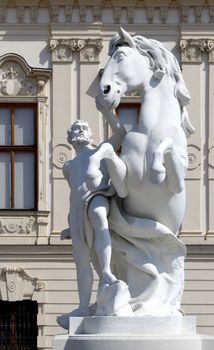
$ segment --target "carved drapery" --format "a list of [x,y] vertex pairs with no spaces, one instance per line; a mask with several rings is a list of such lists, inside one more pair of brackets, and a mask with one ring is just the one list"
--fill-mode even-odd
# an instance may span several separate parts
[[52,62],[72,62],[72,56],[73,52],[80,52],[80,62],[90,62],[94,63],[99,62],[99,54],[102,49],[102,39],[81,39],[75,38],[65,39],[59,38],[61,39],[50,39],[50,49],[52,53]]
[[214,62],[214,41],[213,39],[205,38],[194,39],[190,38],[191,39],[181,39],[180,41],[181,61],[183,62],[198,63],[202,62],[202,54],[206,52],[209,56],[209,62]]

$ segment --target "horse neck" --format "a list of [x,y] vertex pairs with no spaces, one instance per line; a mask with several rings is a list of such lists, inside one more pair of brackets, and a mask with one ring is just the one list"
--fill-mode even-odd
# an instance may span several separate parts
[[165,129],[180,124],[180,108],[179,103],[177,99],[174,95],[174,87],[175,83],[171,80],[173,79],[167,77],[167,79],[162,79],[157,85],[157,81],[151,81],[149,85],[144,87],[142,95],[142,101],[141,107],[138,126],[140,132],[150,135],[151,131],[157,128],[161,131],[161,129]]

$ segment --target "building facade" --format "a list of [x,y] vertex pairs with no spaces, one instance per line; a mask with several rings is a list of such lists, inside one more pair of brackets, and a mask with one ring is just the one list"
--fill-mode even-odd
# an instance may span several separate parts
[[[76,308],[78,301],[75,267],[72,256],[72,242],[60,240],[60,232],[67,224],[69,189],[62,173],[63,163],[75,155],[67,141],[67,129],[78,118],[88,121],[93,132],[94,143],[98,145],[110,132],[96,108],[94,100],[98,89],[100,74],[108,59],[108,42],[121,26],[131,34],[138,34],[161,41],[176,55],[182,69],[184,78],[192,98],[188,110],[191,121],[197,131],[188,140],[189,167],[186,178],[187,197],[185,218],[180,233],[181,240],[187,245],[188,253],[185,266],[186,280],[183,302],[183,311],[187,314],[197,315],[199,333],[214,334],[214,0],[209,0],[158,0],[23,0],[0,0],[0,253],[0,315],[7,314],[10,306],[22,301],[36,302],[36,321],[38,329],[36,348],[51,349],[54,335],[65,332],[56,325],[56,316]],[[131,95],[123,97],[120,108],[121,114],[127,113],[136,115],[139,104],[138,96]],[[14,329],[8,331],[8,337],[18,338],[17,321],[13,319]],[[0,337],[5,334],[6,322],[0,323]],[[93,300],[96,294],[96,280],[95,276]]]

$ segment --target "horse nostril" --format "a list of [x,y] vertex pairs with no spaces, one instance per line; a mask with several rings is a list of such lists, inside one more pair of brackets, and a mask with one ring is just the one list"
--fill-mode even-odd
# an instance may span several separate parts
[[104,94],[108,94],[111,88],[110,85],[106,85],[104,88],[103,92]]

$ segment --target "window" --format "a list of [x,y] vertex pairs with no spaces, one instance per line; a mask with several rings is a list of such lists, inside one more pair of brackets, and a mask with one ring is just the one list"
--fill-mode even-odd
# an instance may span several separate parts
[[134,129],[138,122],[140,109],[141,105],[140,103],[121,103],[118,107],[116,111],[117,114],[119,118],[122,122],[125,127],[127,132],[132,131],[130,130]]
[[17,350],[37,350],[37,336],[38,334],[37,317],[38,310],[37,301],[25,300],[23,301],[10,302],[8,301],[0,301],[0,311],[1,309],[0,318],[0,350],[10,350],[14,349]]
[[37,193],[37,104],[20,104],[0,104],[0,209],[36,209],[37,196],[36,191]]

